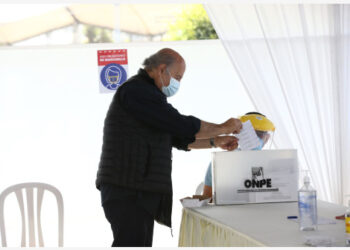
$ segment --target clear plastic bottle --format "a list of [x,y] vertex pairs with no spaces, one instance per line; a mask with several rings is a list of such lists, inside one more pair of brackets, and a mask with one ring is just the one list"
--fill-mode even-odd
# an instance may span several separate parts
[[349,247],[350,247],[350,199],[348,202],[348,207],[345,213],[345,219],[346,235],[346,246]]
[[310,184],[310,180],[309,176],[305,176],[304,179],[304,184],[301,189],[298,190],[298,196],[299,218],[299,222],[300,230],[303,231],[308,231],[317,230],[317,197],[316,190],[312,188]]

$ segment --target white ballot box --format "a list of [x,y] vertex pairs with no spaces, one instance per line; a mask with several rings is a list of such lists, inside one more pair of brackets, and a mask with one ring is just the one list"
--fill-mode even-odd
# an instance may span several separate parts
[[298,179],[298,171],[297,150],[262,150],[260,151],[242,151],[220,152],[214,152],[212,156],[212,170],[214,202],[218,205],[231,204],[260,203],[271,202],[276,202],[297,201]]

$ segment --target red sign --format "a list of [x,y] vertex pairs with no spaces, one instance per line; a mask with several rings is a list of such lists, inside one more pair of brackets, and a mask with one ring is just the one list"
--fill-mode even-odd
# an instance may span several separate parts
[[121,65],[125,65],[128,64],[127,51],[126,49],[122,49],[118,50],[99,50],[98,53],[98,66],[104,66],[111,63],[116,63]]

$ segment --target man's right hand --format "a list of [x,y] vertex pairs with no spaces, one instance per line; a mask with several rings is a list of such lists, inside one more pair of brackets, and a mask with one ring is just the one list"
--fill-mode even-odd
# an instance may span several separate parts
[[235,118],[230,118],[225,122],[221,124],[220,125],[223,131],[223,134],[231,134],[231,133],[235,134],[239,134],[241,129],[242,129],[242,124],[240,120]]
[[232,136],[219,136],[214,138],[214,143],[216,146],[222,148],[220,149],[231,151],[237,148],[238,146],[238,140],[236,137]]

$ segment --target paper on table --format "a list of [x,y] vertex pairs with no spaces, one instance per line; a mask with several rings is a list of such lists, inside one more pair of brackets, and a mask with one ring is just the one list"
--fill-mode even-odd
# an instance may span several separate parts
[[243,123],[242,126],[241,132],[239,134],[235,135],[239,140],[238,143],[242,151],[243,150],[250,150],[255,148],[259,146],[260,144],[259,138],[258,137],[252,125],[250,120],[247,120],[249,121]]
[[333,237],[331,237],[323,235],[310,235],[305,237],[305,242],[303,242],[307,245],[317,247],[330,247],[334,245],[335,241]]
[[201,207],[207,205],[211,199],[212,198],[205,199],[200,201],[199,199],[187,198],[185,198],[180,200],[184,208],[185,207]]

